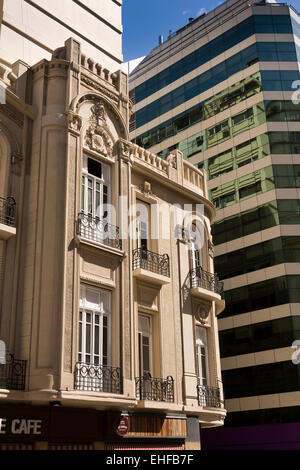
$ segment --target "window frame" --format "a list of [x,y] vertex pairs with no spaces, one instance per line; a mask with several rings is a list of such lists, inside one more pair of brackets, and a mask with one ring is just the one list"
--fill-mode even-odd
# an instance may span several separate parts
[[[153,378],[153,320],[152,315],[139,311],[138,314],[138,365],[139,377],[144,377],[148,372]],[[142,343],[141,342],[141,338],[143,338],[143,333],[140,329],[140,317],[146,318],[149,322],[149,343],[148,347],[149,353],[149,371],[143,372],[144,368],[143,363],[143,352],[141,348]]]
[[[197,383],[201,386],[210,387],[210,380],[209,359],[209,355],[208,340],[207,329],[198,324],[195,324],[195,351],[196,367]],[[203,357],[205,358],[205,368],[206,378],[203,374],[202,360],[199,360]],[[202,354],[201,349],[204,349],[205,353],[204,355]],[[197,331],[201,332],[197,335]],[[206,381],[206,383],[203,382]]]
[[[85,284],[81,284],[80,289],[80,296],[78,320],[78,336],[77,358],[78,362],[87,364],[103,366],[110,366],[112,353],[111,348],[111,309],[112,305],[111,292],[110,290]],[[98,294],[99,298],[99,306],[101,303],[101,293],[108,297],[107,298],[108,312],[105,311],[103,307],[95,308],[87,305],[87,292],[89,291]],[[87,320],[87,315],[91,315],[90,344],[90,352],[87,354],[87,336],[86,332]],[[99,327],[98,350],[98,354],[95,353],[95,327]],[[106,327],[107,332],[106,347],[106,354],[104,354],[103,347],[103,335],[104,327]],[[95,356],[99,357],[98,364],[95,360]],[[104,326],[104,317],[107,321],[107,325]],[[95,322],[97,315],[99,319],[98,323]],[[89,355],[89,363],[87,360],[87,355]],[[102,360],[106,357],[106,363]]]
[[[104,204],[111,204],[111,166],[105,163],[93,156],[85,152],[83,154],[81,177],[81,209],[82,213],[90,217],[99,219],[108,218],[110,214],[105,211],[104,213]],[[88,159],[94,160],[101,165],[102,173],[101,178],[89,173],[88,170]],[[92,208],[90,212],[89,208],[89,190],[92,189]],[[99,202],[97,205],[97,192],[99,195]],[[105,187],[107,191],[106,196],[104,191]],[[92,185],[90,188],[90,181]],[[98,185],[99,190],[96,189]]]

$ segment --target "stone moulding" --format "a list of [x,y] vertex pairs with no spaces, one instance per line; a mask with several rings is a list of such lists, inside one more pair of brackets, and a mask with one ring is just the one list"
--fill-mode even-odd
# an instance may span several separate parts
[[114,94],[106,90],[104,86],[95,82],[96,81],[92,80],[88,77],[82,74],[81,75],[81,82],[88,86],[97,91],[99,91],[105,95],[110,99],[112,100],[117,104],[119,101],[119,96],[116,94]]

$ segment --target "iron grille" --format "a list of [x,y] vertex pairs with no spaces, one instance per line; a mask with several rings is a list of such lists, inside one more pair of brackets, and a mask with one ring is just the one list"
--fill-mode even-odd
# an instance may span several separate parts
[[16,203],[14,199],[15,198],[10,197],[4,198],[0,197],[0,223],[3,223],[10,226],[15,226],[15,213]]
[[19,360],[15,359],[13,355],[7,352],[6,357],[6,364],[0,364],[0,388],[11,390],[25,390],[26,365],[26,360]]
[[141,248],[133,250],[133,270],[141,268],[170,278],[170,269],[169,256],[166,254],[161,255]]
[[121,394],[122,392],[122,385],[121,370],[119,367],[115,367],[77,362],[75,368],[75,389],[77,390],[101,392]]
[[200,287],[214,292],[218,294],[224,299],[224,282],[220,281],[218,275],[206,271],[200,266],[198,266],[190,271],[190,276],[191,288]]
[[104,220],[97,217],[93,217],[83,213],[78,214],[77,227],[77,235],[85,238],[91,241],[104,244],[114,248],[122,249],[122,242],[120,238],[119,227],[113,225],[108,223]]
[[199,406],[205,407],[209,407],[220,408],[222,404],[220,393],[220,389],[217,387],[210,387],[202,385],[198,385],[197,387],[198,397],[198,402]]
[[135,378],[136,386],[136,395],[139,400],[146,400],[166,402],[174,402],[174,380],[172,376],[168,376],[166,379],[158,378],[152,378],[150,374],[147,374],[142,377]]

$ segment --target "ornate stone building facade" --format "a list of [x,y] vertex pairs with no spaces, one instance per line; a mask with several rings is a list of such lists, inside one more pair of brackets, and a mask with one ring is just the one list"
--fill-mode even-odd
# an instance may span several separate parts
[[[131,109],[127,87],[127,76],[120,71],[111,73],[81,53],[80,43],[70,38],[64,46],[54,52],[51,60],[43,60],[30,68],[17,61],[10,73],[1,67],[1,81],[6,90],[6,104],[0,105],[0,177],[1,181],[0,230],[0,337],[7,347],[6,364],[0,365],[0,448],[58,449],[67,448],[96,449],[149,448],[198,449],[202,427],[222,425],[226,413],[223,403],[216,315],[224,309],[222,285],[213,271],[213,249],[209,227],[215,216],[214,206],[208,201],[205,173],[184,160],[177,150],[164,160],[128,141],[128,125]],[[201,233],[201,243],[196,244],[196,234]]]

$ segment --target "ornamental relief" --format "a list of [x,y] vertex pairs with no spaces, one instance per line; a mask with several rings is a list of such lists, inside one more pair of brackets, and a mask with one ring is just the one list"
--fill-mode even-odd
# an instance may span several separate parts
[[120,151],[122,156],[125,157],[129,158],[131,153],[132,145],[130,142],[125,141],[122,139],[120,139],[119,142],[119,151]]
[[78,115],[70,112],[68,115],[68,125],[69,129],[73,131],[80,132],[80,130],[82,126],[82,120],[81,116]]
[[167,158],[167,162],[169,163],[170,167],[176,170],[177,168],[177,155],[172,153],[171,152]]
[[86,146],[95,151],[101,153],[110,157],[112,157],[113,142],[109,134],[106,130],[95,125],[91,125],[86,132],[85,141]]
[[207,302],[202,301],[201,303],[193,303],[193,312],[195,316],[195,319],[202,324],[208,324],[209,322],[209,317],[211,306],[211,304]]
[[99,100],[91,107],[91,113],[92,115],[90,119],[91,123],[86,131],[84,139],[84,144],[90,149],[112,158],[113,148],[113,139],[111,134],[108,128],[107,121],[107,116],[103,102]]

